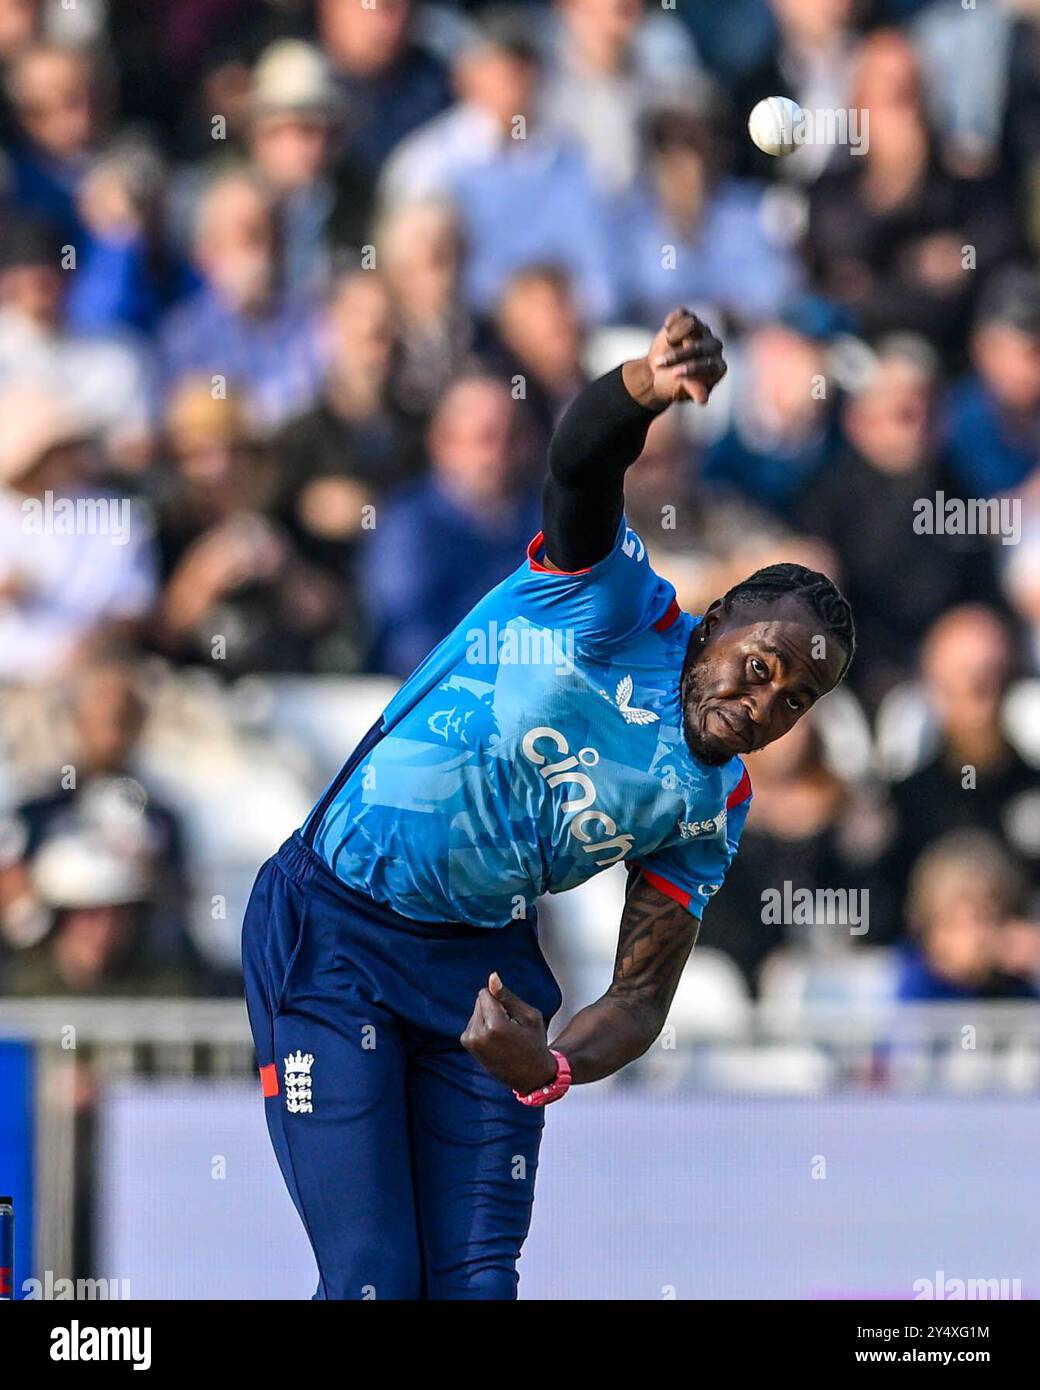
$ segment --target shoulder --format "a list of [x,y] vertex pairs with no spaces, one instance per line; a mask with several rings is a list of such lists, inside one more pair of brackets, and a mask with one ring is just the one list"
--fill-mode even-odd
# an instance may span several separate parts
[[753,794],[751,779],[746,767],[741,759],[733,758],[727,766],[727,771],[729,775],[729,788],[726,798],[726,811],[732,811],[739,807],[745,806],[751,801]]
[[[430,173],[423,165],[430,162],[436,169],[457,154],[471,154],[474,147],[485,148],[489,140],[489,128],[472,108],[460,103],[434,116],[402,139],[388,159],[379,181],[384,196],[403,195],[408,191],[406,186],[409,178]],[[428,177],[422,181],[424,189],[429,182]]]
[[[528,545],[527,555],[529,572],[541,576],[560,589],[579,587],[592,589],[608,586],[630,594],[643,592],[645,588],[655,588],[665,600],[659,606],[661,612],[671,607],[668,600],[674,600],[674,588],[663,579],[652,566],[646,546],[639,534],[628,525],[627,517],[623,515],[610,550],[594,564],[575,570],[564,570],[552,566],[545,556],[543,535],[540,531]],[[677,603],[669,614],[671,622],[679,613]]]

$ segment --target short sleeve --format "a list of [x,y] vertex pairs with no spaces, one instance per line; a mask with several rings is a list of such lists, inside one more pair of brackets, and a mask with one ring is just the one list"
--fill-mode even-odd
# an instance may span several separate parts
[[655,852],[637,861],[649,883],[684,907],[699,921],[708,902],[721,887],[737,851],[752,799],[749,780],[746,772],[727,806],[725,835],[719,834],[703,840],[696,839]]
[[630,640],[652,626],[668,626],[678,614],[674,587],[655,572],[649,562],[644,543],[623,517],[612,549],[606,557],[587,569],[571,572],[551,570],[543,564],[543,538],[540,532],[529,545],[527,569],[521,588],[525,615],[545,626],[563,628],[573,632],[577,646],[608,649]]

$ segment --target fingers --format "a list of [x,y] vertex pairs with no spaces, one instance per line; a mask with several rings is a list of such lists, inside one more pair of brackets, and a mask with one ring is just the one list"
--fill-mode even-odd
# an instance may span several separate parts
[[477,997],[475,1014],[478,1011],[484,1027],[489,1028],[501,1025],[509,1021],[509,1013],[502,1003],[492,995],[488,989],[484,988],[479,993]]
[[462,1045],[468,1049],[479,1043],[493,1028],[504,1026],[510,1022],[508,1014],[505,1009],[490,993],[487,989],[482,989],[477,995],[470,1019],[460,1038]]
[[684,338],[697,336],[707,331],[701,321],[689,310],[681,307],[672,310],[666,317],[663,326],[666,338],[669,344],[676,345],[682,342]]
[[706,405],[713,389],[726,373],[727,368],[722,356],[723,344],[696,316],[685,310],[674,310],[665,320],[665,335],[669,346],[666,351],[656,356],[651,364],[655,371],[666,370],[672,374],[672,400],[691,399],[699,405]]
[[483,1017],[480,1007],[480,1002],[478,997],[470,1018],[463,1032],[460,1036],[460,1042],[468,1051],[476,1039],[484,1030]]
[[508,1027],[511,1023],[510,1016],[502,1004],[486,989],[482,989],[477,995],[472,1015],[465,1031],[461,1037],[462,1044],[468,1047],[487,1037],[489,1033]]
[[540,1017],[538,1011],[506,987],[496,971],[489,976],[488,989],[492,995],[504,1008],[511,1019],[520,1022],[527,1022]]
[[678,366],[674,371],[675,380],[680,383],[698,383],[706,385],[709,390],[723,378],[728,370],[725,362],[719,355],[707,358],[697,358]]
[[676,383],[676,400],[688,398],[700,405],[706,405],[714,388],[727,372],[726,364],[722,361],[717,369],[707,373],[686,369],[691,372],[689,376],[679,378]]
[[665,337],[669,346],[652,360],[651,365],[655,371],[665,371],[669,373],[671,398],[674,402],[689,399],[702,406],[707,404],[711,392],[726,373],[727,367],[722,356],[723,344],[702,321],[686,309],[675,309],[665,319]]
[[515,1025],[536,1025],[545,1027],[540,1013],[505,986],[496,971],[489,978],[488,987],[480,990],[476,998],[472,1014],[466,1028],[459,1038],[464,1048],[472,1052],[480,1052],[482,1043],[489,1040],[491,1036],[506,1028],[510,1033]]
[[708,330],[702,326],[699,334],[687,337],[664,353],[656,357],[652,364],[656,368],[670,367],[689,361],[707,361],[713,358],[721,358],[723,343]]

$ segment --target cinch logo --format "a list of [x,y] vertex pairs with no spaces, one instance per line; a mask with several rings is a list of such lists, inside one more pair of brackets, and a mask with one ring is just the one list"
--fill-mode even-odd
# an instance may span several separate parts
[[[538,726],[524,735],[521,746],[524,756],[539,768],[541,777],[553,788],[564,783],[571,783],[579,789],[580,795],[572,796],[562,803],[562,811],[574,815],[569,827],[570,834],[581,843],[585,853],[594,854],[610,850],[617,851],[607,857],[594,860],[598,867],[604,867],[625,857],[633,848],[634,836],[626,833],[618,834],[618,827],[612,818],[594,805],[598,792],[592,779],[578,767],[595,767],[599,761],[599,752],[591,747],[581,749],[577,755],[571,755],[565,736],[550,727]],[[547,765],[547,757],[534,747],[539,740],[549,740],[561,756],[560,760]],[[612,838],[594,841],[589,828],[592,824],[598,825],[600,833]]]

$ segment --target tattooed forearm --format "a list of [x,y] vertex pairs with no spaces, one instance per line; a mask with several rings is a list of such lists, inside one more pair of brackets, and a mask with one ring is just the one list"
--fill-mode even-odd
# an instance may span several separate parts
[[661,999],[667,1010],[683,968],[695,941],[698,924],[683,908],[649,885],[639,875],[630,886],[622,920],[611,992],[620,998],[627,997],[649,1004]]
[[579,1012],[551,1044],[568,1057],[575,1082],[592,1081],[613,1073],[639,1056],[653,1043],[664,1025],[683,967],[696,938],[698,922],[686,911],[650,885],[639,874],[630,885],[621,926],[612,984],[600,1000]]

